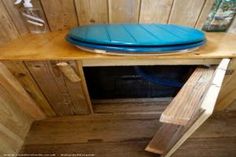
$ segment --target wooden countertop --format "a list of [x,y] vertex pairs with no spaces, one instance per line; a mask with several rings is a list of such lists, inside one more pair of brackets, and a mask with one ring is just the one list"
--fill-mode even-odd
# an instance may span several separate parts
[[127,59],[131,60],[136,59],[152,59],[150,60],[157,59],[210,59],[229,58],[236,57],[236,35],[227,33],[207,33],[207,44],[201,48],[190,53],[170,55],[152,56],[115,56],[109,55],[95,54],[83,51],[76,48],[72,45],[68,43],[64,40],[66,34],[66,30],[62,32],[54,32],[37,35],[29,35],[19,39],[17,39],[3,45],[0,45],[0,60],[69,60],[73,59],[88,60],[111,60],[116,60]]

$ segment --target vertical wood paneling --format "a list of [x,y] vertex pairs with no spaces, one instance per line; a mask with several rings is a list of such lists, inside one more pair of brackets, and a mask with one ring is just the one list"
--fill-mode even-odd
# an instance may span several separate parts
[[6,90],[14,101],[21,107],[23,111],[27,113],[28,115],[37,120],[39,120],[45,118],[45,116],[41,110],[38,107],[34,101],[29,95],[18,81],[13,75],[6,67],[1,61],[0,66],[0,83],[3,88],[6,89]]
[[109,6],[109,22],[112,23],[128,23],[132,22],[137,23],[139,18],[140,2],[140,0],[108,0]]
[[29,32],[23,20],[21,15],[20,14],[19,10],[20,8],[15,5],[14,2],[15,1],[3,0],[3,2],[11,18],[12,20],[13,18],[13,23],[14,23],[17,29],[20,34],[20,35],[24,35],[28,33],[29,33]]
[[[47,99],[57,115],[70,115],[85,114],[89,113],[87,102],[84,96],[80,82],[72,82],[67,78],[66,78],[56,65],[58,62],[54,61],[48,62],[50,61],[46,62],[36,61],[38,62],[25,62],[28,68],[41,89]],[[74,61],[71,61],[67,63],[77,72],[77,68],[76,65]]]
[[205,0],[174,0],[174,1],[170,17],[169,22],[169,23],[173,24],[177,24],[189,26],[195,26],[196,22],[197,22],[198,18],[203,6]]
[[66,29],[76,26],[77,26],[77,18],[75,9],[74,2],[73,0],[41,0],[42,5],[46,15],[49,25],[51,31],[54,31]]
[[[0,87],[0,156],[6,153],[18,153],[20,149],[23,144],[24,139],[27,134],[33,120],[29,115],[24,112],[17,101],[13,98],[12,94],[12,90],[9,90],[6,85],[5,82],[1,76],[0,82],[1,80]],[[13,91],[13,95],[14,94],[19,97],[19,100],[22,100],[20,94],[17,94]],[[2,64],[1,66],[1,74],[2,72]],[[18,89],[18,86],[13,87]],[[9,75],[5,76],[9,78]],[[30,105],[26,107],[30,108]]]
[[49,28],[48,22],[46,17],[42,6],[40,0],[32,0],[32,3],[34,7],[40,10],[42,18],[45,22],[46,30],[46,32],[50,31]]
[[1,157],[3,157],[3,154],[8,154],[6,153],[15,154],[19,152],[21,147],[23,143],[23,140],[18,137],[18,136],[13,133],[8,129],[4,126],[0,124],[0,151]]
[[169,16],[171,9],[173,1],[174,0],[142,0],[140,14],[140,18],[139,22],[142,23],[167,23],[168,21]]
[[15,101],[7,90],[1,85],[0,86],[0,95],[1,93],[0,100],[0,104],[1,102],[0,109],[0,124],[3,125],[10,130],[19,137],[23,139],[23,138],[26,134],[25,133],[28,128],[29,122],[31,125],[32,119],[27,115],[26,115],[18,105],[16,101]]
[[212,7],[215,0],[206,0],[205,4],[201,12],[198,20],[195,27],[201,29],[203,26],[210,12]]
[[79,25],[93,24],[96,23],[108,23],[108,11],[107,0],[75,0],[75,4],[77,12],[79,23]]
[[4,61],[3,63],[6,65],[9,70],[21,84],[23,87],[31,97],[36,103],[43,112],[48,116],[55,116],[55,112],[54,112],[44,96],[34,80],[33,79],[31,75],[22,61]]
[[19,34],[15,26],[6,9],[5,8],[5,7],[2,1],[0,1],[0,44],[1,44],[5,42],[9,41],[18,37],[19,37]]

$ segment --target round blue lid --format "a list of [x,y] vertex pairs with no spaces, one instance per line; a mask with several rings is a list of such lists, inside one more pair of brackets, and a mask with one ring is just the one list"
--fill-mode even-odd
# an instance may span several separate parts
[[97,24],[95,25],[91,25],[78,27],[71,30],[68,35],[69,36],[79,41],[86,42],[93,44],[112,45],[135,46],[163,46],[183,44],[188,44],[198,42],[205,40],[205,34],[201,31],[193,28],[182,26],[170,24]]
[[107,45],[93,44],[86,42],[82,42],[74,39],[68,36],[67,35],[66,40],[69,42],[77,46],[86,48],[92,50],[101,50],[113,53],[120,53],[122,52],[128,54],[136,53],[137,54],[146,53],[144,54],[163,53],[171,53],[175,52],[176,53],[181,52],[181,53],[186,50],[188,50],[188,51],[199,47],[204,45],[205,44],[205,40],[201,41],[202,42],[197,42],[189,44],[180,45],[158,46],[117,46]]

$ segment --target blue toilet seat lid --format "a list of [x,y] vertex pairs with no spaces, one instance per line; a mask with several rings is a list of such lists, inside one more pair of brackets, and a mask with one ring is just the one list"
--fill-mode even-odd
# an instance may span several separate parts
[[89,44],[117,46],[163,46],[185,44],[189,44],[204,41],[205,39],[205,34],[201,31],[193,28],[182,26],[170,24],[99,24],[95,25],[91,25],[78,27],[71,30],[67,35],[78,41],[89,43]]
[[176,53],[181,52],[186,50],[191,49],[197,48],[204,45],[206,41],[204,40],[202,41],[189,44],[174,45],[164,46],[154,46],[150,47],[144,46],[119,46],[107,45],[93,44],[76,40],[71,37],[67,36],[66,39],[69,42],[77,46],[82,47],[89,49],[100,50],[117,53],[121,53],[123,52],[131,54],[133,53],[140,54],[142,53],[147,54],[152,53],[150,54],[157,53],[167,53],[174,52]]

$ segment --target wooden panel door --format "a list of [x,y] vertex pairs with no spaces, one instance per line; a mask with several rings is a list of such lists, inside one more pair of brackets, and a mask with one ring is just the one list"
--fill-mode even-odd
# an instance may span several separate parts
[[185,84],[177,95],[166,109],[162,114],[160,121],[163,122],[162,125],[152,139],[146,148],[146,151],[161,154],[166,157],[171,156],[200,126],[210,117],[213,112],[215,104],[222,84],[230,59],[223,59],[217,68],[213,71],[212,67],[208,69],[197,68]]
[[52,107],[57,116],[61,116],[68,115],[89,114],[91,111],[91,107],[87,92],[83,75],[82,66],[80,62],[72,61],[32,61],[28,62],[25,62],[30,72],[45,96]]

